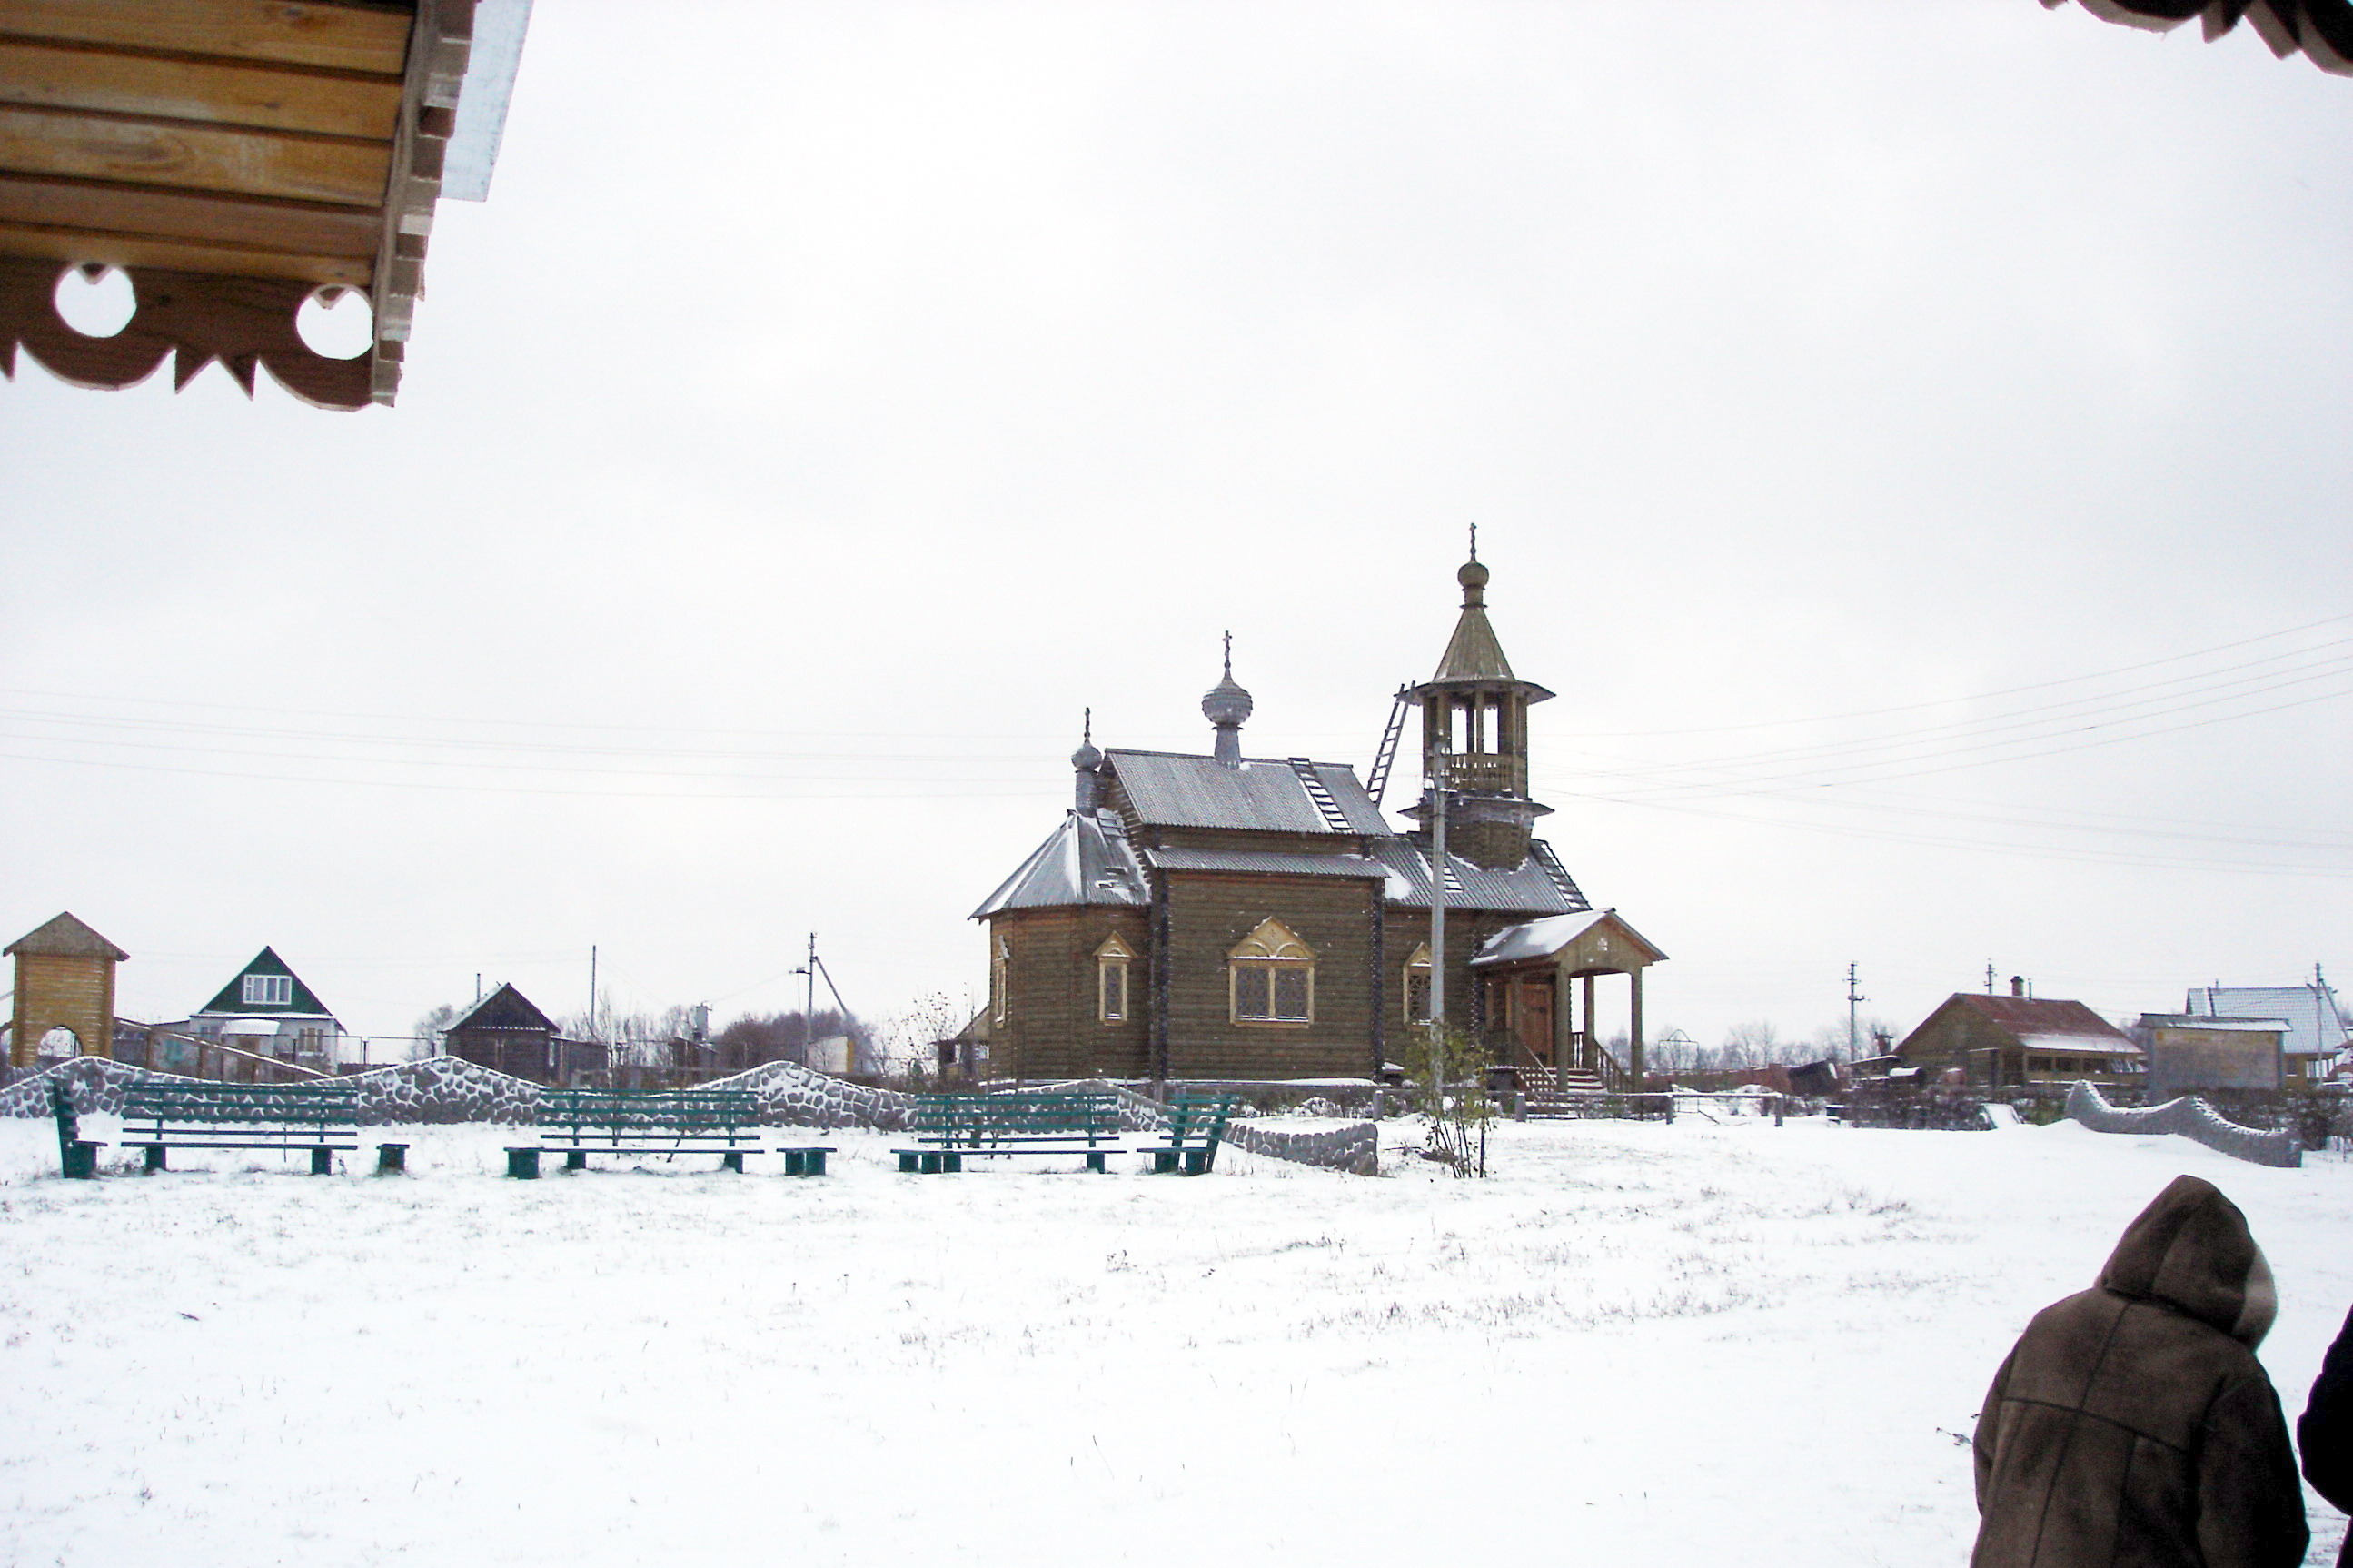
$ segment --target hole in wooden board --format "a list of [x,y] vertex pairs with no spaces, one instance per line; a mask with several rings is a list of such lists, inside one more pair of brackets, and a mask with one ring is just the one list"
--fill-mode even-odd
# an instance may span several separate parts
[[101,339],[115,336],[128,325],[137,310],[135,291],[128,277],[117,268],[84,266],[68,269],[60,278],[54,292],[55,308],[67,325],[84,336]]
[[332,285],[315,290],[301,305],[297,314],[296,329],[306,347],[322,357],[338,360],[353,360],[369,352],[375,342],[373,310],[365,293],[360,290]]

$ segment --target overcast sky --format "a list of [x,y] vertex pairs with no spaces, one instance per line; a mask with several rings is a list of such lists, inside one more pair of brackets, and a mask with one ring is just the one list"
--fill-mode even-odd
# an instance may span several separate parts
[[1453,622],[1465,523],[1479,522],[1494,625],[1519,673],[1558,691],[1533,725],[1544,828],[1582,885],[1672,955],[1651,977],[1649,1020],[1710,1042],[1753,1018],[1796,1036],[1844,1016],[1845,966],[1899,1029],[1994,966],[2112,1015],[2176,1008],[2192,983],[2294,983],[2317,959],[2352,970],[2353,553],[2353,86],[2238,35],[2153,37],[2024,0],[1746,4],[676,4],[539,0],[489,203],[443,205],[398,408],[330,415],[209,371],[187,390],[72,391],[27,363],[0,390],[0,937],[70,909],[125,948],[121,1011],[181,1017],[270,942],[355,1030],[385,1035],[502,978],[559,1013],[585,1005],[592,942],[619,1006],[710,1002],[719,1018],[792,1005],[806,932],[862,1014],[985,984],[976,905],[1059,819],[1084,706],[1102,744],[1204,751],[1221,631],[1257,703],[1246,749],[1369,763],[1395,686],[1432,668]]

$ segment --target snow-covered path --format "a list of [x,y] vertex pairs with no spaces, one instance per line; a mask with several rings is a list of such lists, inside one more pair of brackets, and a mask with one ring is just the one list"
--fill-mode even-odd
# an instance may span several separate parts
[[[1208,1551],[1223,1561],[1899,1564],[1964,1562],[1974,1522],[1965,1440],[1986,1381],[2030,1313],[2089,1279],[2125,1222],[2178,1172],[2211,1178],[2245,1207],[2280,1276],[2284,1308],[2264,1357],[2294,1413],[2353,1294],[2353,1167],[2259,1170],[2176,1141],[2054,1130],[1943,1134],[1683,1122],[1502,1128],[1491,1181],[1459,1183],[1392,1155],[1390,1179],[1346,1178],[1233,1152],[1205,1180],[992,1168],[953,1178],[896,1175],[883,1137],[838,1133],[837,1174],[818,1182],[658,1167],[507,1182],[496,1129],[414,1129],[409,1177],[314,1179],[232,1154],[158,1178],[58,1183],[48,1124],[0,1121],[0,1560],[13,1564],[545,1563],[617,1568],[751,1555],[843,1564],[1126,1563]],[[2316,1532],[2332,1544],[2343,1523],[2315,1500]]]

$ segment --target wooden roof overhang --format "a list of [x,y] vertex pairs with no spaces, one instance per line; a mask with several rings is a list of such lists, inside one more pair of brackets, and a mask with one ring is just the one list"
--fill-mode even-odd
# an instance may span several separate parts
[[[394,401],[473,33],[474,0],[0,0],[0,373],[12,376],[19,347],[61,380],[89,388],[122,388],[142,381],[173,355],[175,389],[217,359],[250,395],[257,364],[303,401],[340,410]],[[311,352],[295,329],[301,304],[322,288],[364,290],[375,308],[374,345],[355,359],[335,360]],[[117,267],[131,279],[137,309],[113,337],[85,337],[58,316],[54,292],[69,267],[91,275]]]
[[[2230,32],[2243,18],[2279,58],[2300,51],[2323,71],[2353,77],[2353,0],[2080,0],[2083,8],[2106,20],[2157,31],[2169,30],[2197,17],[2202,21],[2205,37],[2211,42]],[[2047,9],[2059,9],[2067,0],[2041,0]]]

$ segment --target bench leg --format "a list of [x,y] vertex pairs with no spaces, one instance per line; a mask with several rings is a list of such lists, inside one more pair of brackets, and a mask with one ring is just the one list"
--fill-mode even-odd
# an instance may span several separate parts
[[1096,1152],[1086,1154],[1086,1167],[1092,1173],[1103,1173],[1107,1171],[1106,1153],[1103,1152]]
[[915,1152],[900,1152],[897,1156],[899,1171],[903,1173],[918,1173],[922,1171],[921,1155]]
[[586,1151],[566,1151],[565,1169],[568,1171],[578,1171],[586,1169],[587,1155]]
[[1185,1175],[1198,1175],[1208,1173],[1213,1155],[1208,1151],[1186,1151],[1185,1155]]
[[332,1150],[318,1148],[311,1151],[311,1175],[327,1175],[332,1173]]
[[405,1173],[407,1145],[404,1143],[384,1143],[377,1146],[377,1173],[382,1174]]
[[167,1168],[165,1145],[158,1144],[144,1145],[144,1171],[148,1173],[163,1172]]
[[92,1180],[96,1178],[96,1159],[100,1144],[95,1142],[76,1140],[70,1142],[64,1148],[61,1174],[66,1179]]
[[1177,1170],[1178,1153],[1172,1150],[1151,1150],[1154,1173],[1171,1173]]
[[517,1179],[538,1179],[541,1150],[533,1148],[511,1148],[507,1150],[508,1161],[507,1176]]
[[740,1151],[730,1151],[723,1153],[723,1170],[741,1173],[744,1170],[744,1153]]
[[823,1150],[811,1150],[803,1154],[800,1174],[813,1177],[826,1175],[827,1152]]

